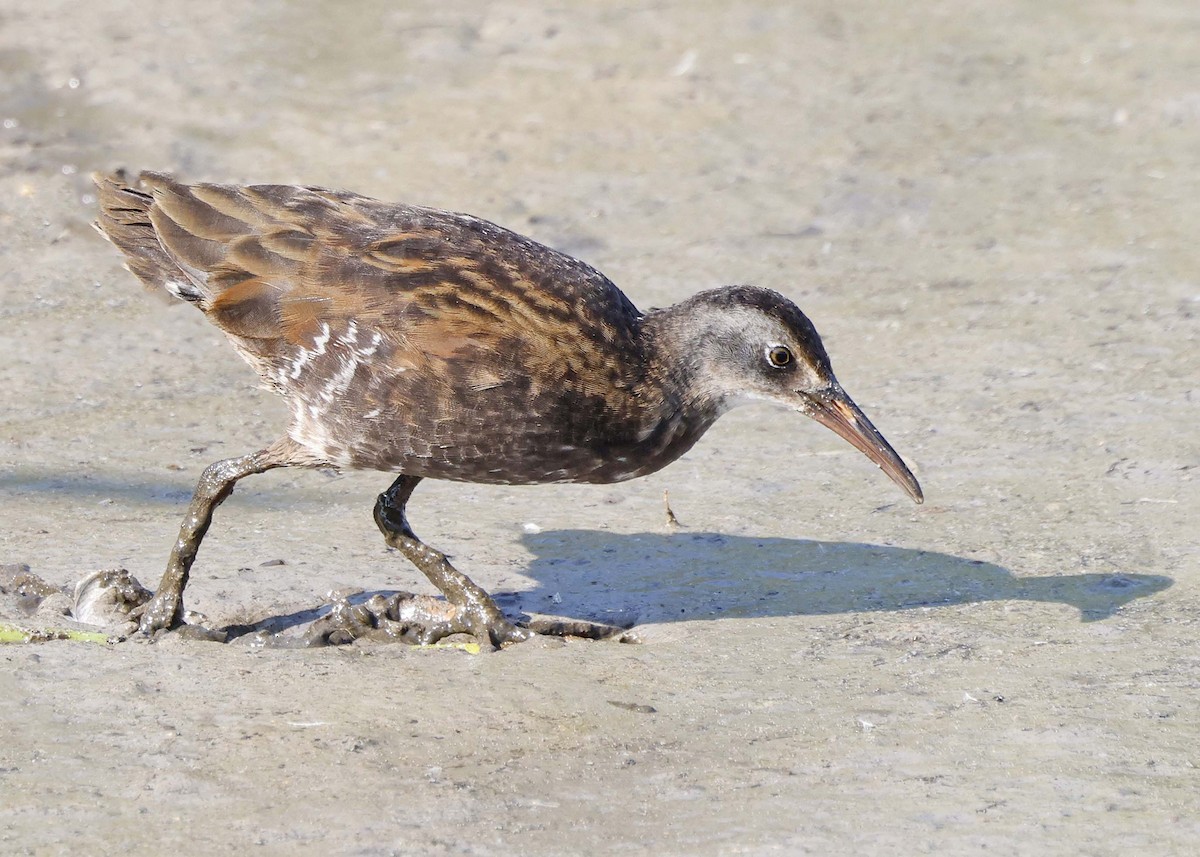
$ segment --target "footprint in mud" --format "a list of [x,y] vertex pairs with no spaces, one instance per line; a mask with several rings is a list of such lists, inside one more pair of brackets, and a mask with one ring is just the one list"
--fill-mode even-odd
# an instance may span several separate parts
[[[108,569],[91,572],[73,586],[57,587],[45,581],[23,564],[0,565],[0,615],[18,617],[18,624],[11,626],[13,641],[40,641],[66,638],[93,641],[107,636],[94,634],[94,628],[133,627],[131,614],[151,597],[152,593],[144,587],[125,569]],[[1,627],[10,628],[7,623],[0,623]]]

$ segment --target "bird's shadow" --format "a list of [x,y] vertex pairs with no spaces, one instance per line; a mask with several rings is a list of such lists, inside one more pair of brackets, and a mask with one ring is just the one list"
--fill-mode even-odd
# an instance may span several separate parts
[[1110,617],[1126,604],[1168,588],[1175,581],[1167,576],[1126,572],[1017,575],[1001,566],[937,552],[863,543],[735,536],[706,532],[616,534],[602,531],[558,530],[526,535],[522,541],[535,557],[524,573],[538,582],[535,589],[499,594],[500,603],[529,612],[580,615],[619,625],[682,620],[859,613],[997,601],[1057,602],[1077,609],[1084,623]]

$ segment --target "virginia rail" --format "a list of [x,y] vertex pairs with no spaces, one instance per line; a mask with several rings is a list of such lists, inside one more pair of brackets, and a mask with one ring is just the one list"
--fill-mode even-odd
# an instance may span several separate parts
[[182,592],[213,512],[243,476],[283,466],[366,468],[400,474],[375,505],[375,519],[387,543],[406,555],[445,596],[452,623],[434,619],[418,636],[426,641],[460,629],[492,647],[526,639],[534,632],[507,619],[490,596],[412,533],[404,507],[423,478],[485,483],[617,482],[655,472],[684,454],[722,413],[743,401],[766,400],[794,408],[833,430],[869,457],[918,504],[923,494],[910,470],[836,381],[817,331],[795,304],[773,291],[744,285],[701,292],[676,305],[643,313],[607,278],[586,264],[482,219],[310,186],[183,184],[166,174],[146,172],[133,184],[122,174],[95,177],[101,210],[96,227],[126,255],[127,266],[145,285],[197,306],[291,409],[287,435],[258,452],[213,463],[202,475],[157,592],[140,617],[146,634],[182,623]]

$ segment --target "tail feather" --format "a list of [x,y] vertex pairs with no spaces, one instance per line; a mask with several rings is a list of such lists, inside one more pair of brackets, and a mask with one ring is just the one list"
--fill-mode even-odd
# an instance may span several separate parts
[[163,248],[151,218],[151,210],[155,203],[153,196],[145,190],[140,178],[136,186],[130,183],[122,171],[107,175],[95,174],[93,179],[97,188],[100,213],[93,225],[104,236],[122,251],[126,258],[126,266],[150,291],[164,290],[183,300],[198,304],[205,296],[200,286]]

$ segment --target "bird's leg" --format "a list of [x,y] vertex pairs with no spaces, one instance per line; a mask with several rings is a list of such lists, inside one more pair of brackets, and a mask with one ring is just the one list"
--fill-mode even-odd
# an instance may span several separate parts
[[[388,490],[379,496],[374,511],[375,520],[388,545],[397,549],[423,572],[457,610],[452,629],[473,634],[482,645],[492,648],[529,639],[534,633],[511,623],[489,595],[472,581],[452,566],[445,555],[420,541],[409,526],[405,513],[405,505],[421,478],[401,474]],[[432,636],[442,636],[453,631],[442,630]],[[443,617],[438,624],[445,628],[445,621]]]
[[288,465],[285,442],[248,455],[219,461],[208,466],[202,474],[168,562],[167,568],[152,600],[147,603],[141,615],[140,628],[143,633],[152,634],[158,630],[174,628],[181,624],[183,615],[182,595],[201,542],[210,525],[214,509],[231,494],[236,482],[245,476]]
[[488,594],[450,564],[445,555],[420,541],[407,522],[405,507],[420,478],[402,475],[378,498],[375,508],[375,519],[388,544],[397,549],[413,562],[447,598],[447,610],[406,595],[404,606],[389,606],[386,612],[389,618],[408,626],[404,636],[427,644],[454,633],[470,633],[488,648],[528,639],[534,635],[567,636],[637,642],[637,637],[624,628],[584,620],[538,619],[519,626],[509,621]]

